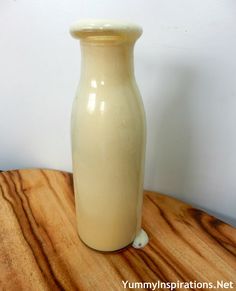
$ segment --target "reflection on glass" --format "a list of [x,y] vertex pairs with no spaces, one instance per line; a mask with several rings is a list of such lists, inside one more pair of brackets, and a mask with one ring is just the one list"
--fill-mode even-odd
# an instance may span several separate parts
[[91,93],[90,92],[87,106],[87,111],[88,109],[89,113],[93,113],[94,109],[95,111],[96,103],[96,93]]
[[101,114],[103,114],[105,109],[105,101],[101,101],[100,106],[100,110]]
[[95,80],[91,80],[91,87],[93,88],[97,88],[97,81]]

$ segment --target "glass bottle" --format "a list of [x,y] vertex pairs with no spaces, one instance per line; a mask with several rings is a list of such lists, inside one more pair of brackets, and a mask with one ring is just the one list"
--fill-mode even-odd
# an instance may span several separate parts
[[133,49],[135,42],[143,32],[139,26],[133,24],[108,20],[87,20],[75,23],[70,30],[73,37],[80,39],[81,53],[81,69],[80,80],[73,106],[72,115],[72,156],[78,232],[82,241],[91,248],[102,251],[114,251],[123,248],[132,243],[141,229],[141,223],[143,192],[144,161],[146,137],[145,115],[142,100],[134,77],[133,54]]

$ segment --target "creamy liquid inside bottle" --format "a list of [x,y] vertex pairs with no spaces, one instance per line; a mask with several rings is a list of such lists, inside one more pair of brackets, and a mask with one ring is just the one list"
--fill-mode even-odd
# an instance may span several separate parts
[[113,22],[105,21],[91,21],[79,22],[70,29],[73,36],[80,39],[82,58],[80,81],[73,107],[72,116],[72,143],[73,173],[75,192],[77,222],[79,235],[82,241],[92,248],[102,251],[112,251],[120,249],[132,243],[141,229],[141,216],[143,193],[143,173],[146,138],[145,123],[145,117],[142,100],[134,78],[133,63],[133,47],[136,40],[141,34],[141,29],[137,26],[124,23]]

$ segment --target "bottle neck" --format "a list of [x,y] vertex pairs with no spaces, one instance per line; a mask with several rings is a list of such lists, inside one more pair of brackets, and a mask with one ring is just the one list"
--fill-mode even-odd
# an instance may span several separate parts
[[117,82],[133,79],[134,78],[133,59],[133,51],[134,43],[121,43],[117,44],[111,43],[95,43],[91,42],[81,41],[81,53],[82,57],[81,70],[81,80],[96,80],[102,82],[110,81]]

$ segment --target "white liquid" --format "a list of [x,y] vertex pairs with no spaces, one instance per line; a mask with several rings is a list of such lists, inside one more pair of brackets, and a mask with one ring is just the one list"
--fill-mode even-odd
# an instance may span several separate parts
[[137,249],[142,248],[146,246],[148,244],[149,240],[147,233],[142,229],[140,231],[133,242],[132,246]]
[[120,249],[132,243],[141,228],[141,216],[143,193],[143,174],[145,143],[145,119],[142,101],[135,82],[133,74],[132,52],[133,44],[121,43],[117,44],[102,42],[95,43],[91,42],[82,42],[82,73],[79,87],[73,107],[72,122],[72,138],[73,172],[75,191],[78,230],[80,238],[89,246],[95,249],[103,251],[112,251]]

